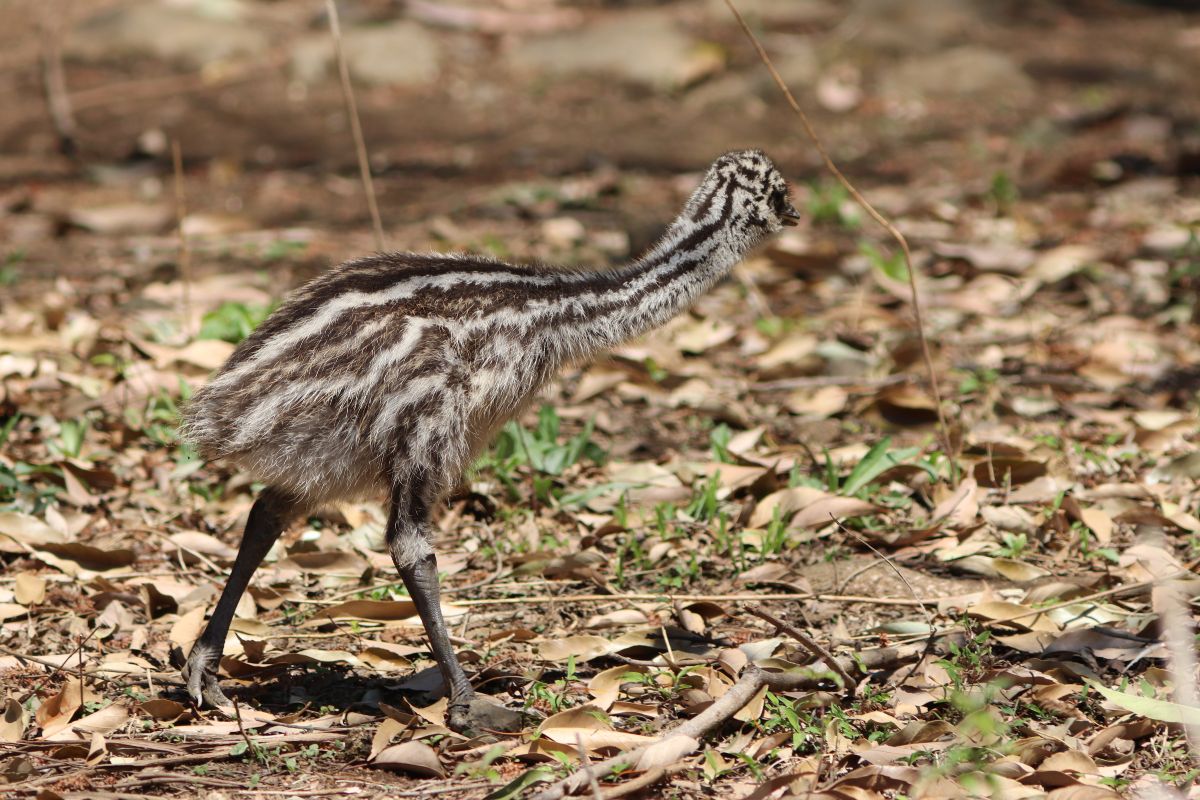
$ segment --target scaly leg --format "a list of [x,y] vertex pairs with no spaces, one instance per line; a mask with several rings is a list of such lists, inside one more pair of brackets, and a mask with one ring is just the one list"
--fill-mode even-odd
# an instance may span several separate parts
[[451,729],[469,735],[483,734],[489,731],[520,731],[523,725],[522,715],[476,695],[453,650],[441,608],[435,556],[425,533],[427,524],[426,513],[413,508],[410,498],[394,496],[386,534],[393,559],[419,614],[449,694],[448,722]]
[[287,525],[301,513],[301,505],[281,491],[268,487],[258,497],[251,509],[241,543],[231,572],[207,626],[193,646],[182,672],[190,696],[197,705],[214,707],[227,706],[231,703],[219,686],[216,672],[228,631],[238,603],[254,572]]

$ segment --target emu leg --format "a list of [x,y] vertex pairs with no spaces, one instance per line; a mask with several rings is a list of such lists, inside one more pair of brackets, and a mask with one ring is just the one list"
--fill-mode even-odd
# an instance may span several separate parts
[[284,493],[269,487],[259,495],[252,507],[234,565],[207,626],[193,646],[182,672],[190,696],[197,705],[215,707],[231,705],[217,681],[217,666],[238,603],[254,572],[287,525],[301,512],[299,504]]
[[449,694],[448,721],[450,729],[472,736],[494,731],[508,732],[521,730],[523,723],[522,715],[476,694],[460,664],[451,644],[446,624],[440,608],[440,596],[435,557],[424,534],[424,521],[420,525],[406,524],[394,503],[388,531],[389,546],[400,575],[418,611]]

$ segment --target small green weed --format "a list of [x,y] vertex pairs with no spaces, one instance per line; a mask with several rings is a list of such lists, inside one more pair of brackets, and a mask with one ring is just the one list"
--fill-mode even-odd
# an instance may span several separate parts
[[239,302],[226,302],[216,309],[204,315],[197,338],[202,339],[217,339],[237,344],[246,338],[273,311],[273,306],[250,305]]
[[859,252],[866,257],[873,269],[891,280],[901,282],[907,282],[909,278],[908,271],[903,252],[898,250],[889,255],[883,253],[871,243],[863,241],[859,245]]
[[815,224],[833,224],[846,228],[857,228],[860,223],[860,218],[850,203],[850,195],[841,183],[833,180],[824,180],[809,183],[809,193],[807,205],[807,212]]

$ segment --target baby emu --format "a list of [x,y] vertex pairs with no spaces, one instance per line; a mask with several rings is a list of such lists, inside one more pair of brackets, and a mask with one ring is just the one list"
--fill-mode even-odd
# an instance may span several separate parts
[[763,152],[748,149],[718,157],[663,238],[638,260],[609,271],[511,265],[476,256],[383,254],[345,263],[297,290],[238,348],[211,381],[196,394],[185,413],[185,433],[206,459],[227,458],[268,485],[253,505],[232,571],[205,631],[193,647],[183,671],[191,697],[199,704],[228,705],[216,679],[216,669],[236,606],[256,567],[288,524],[330,502],[358,498],[386,489],[391,500],[386,536],[391,555],[422,620],[449,693],[449,725],[462,733],[520,729],[521,715],[476,695],[452,648],[441,610],[429,516],[502,424],[519,413],[564,364],[580,361],[665,323],[726,275],[752,247],[800,217],[789,201],[786,182]]

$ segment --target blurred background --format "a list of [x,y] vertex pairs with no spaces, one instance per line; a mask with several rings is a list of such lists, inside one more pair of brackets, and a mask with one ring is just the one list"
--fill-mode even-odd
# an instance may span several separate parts
[[[719,599],[786,590],[788,619],[841,650],[901,642],[926,663],[906,671],[914,692],[864,695],[858,710],[894,708],[898,729],[920,715],[968,721],[967,707],[928,695],[964,650],[926,650],[929,621],[910,598],[924,597],[949,641],[975,648],[956,670],[1006,727],[985,727],[985,740],[1045,736],[1042,744],[990,750],[965,722],[951,767],[1019,752],[1031,771],[1051,752],[1085,743],[1107,780],[1175,780],[1196,773],[1178,730],[1126,720],[1077,679],[1097,675],[1122,688],[1162,686],[1155,579],[1193,569],[1200,554],[1200,314],[1200,8],[1196,2],[1092,0],[737,0],[837,163],[911,242],[948,429],[941,432],[915,328],[905,265],[888,239],[830,178],[722,0],[338,0],[344,43],[389,249],[480,252],[504,259],[611,265],[634,256],[665,228],[708,164],[726,149],[762,147],[788,176],[802,218],[669,325],[546,388],[548,404],[508,427],[438,517],[439,564],[448,590],[495,605],[454,622],[496,692],[545,714],[583,702],[582,676],[633,635],[637,660],[684,650],[678,629],[803,660],[778,633],[727,604],[658,602],[664,591]],[[0,681],[30,703],[58,686],[13,652],[128,658],[125,686],[155,697],[173,678],[169,648],[190,646],[227,570],[254,492],[251,477],[200,462],[177,435],[178,408],[292,286],[375,247],[323,0],[9,0],[0,3],[0,558]],[[382,631],[403,657],[372,671],[359,633],[314,642],[292,622],[349,596],[402,602],[381,537],[380,502],[333,508],[288,532],[238,610],[243,639],[227,642],[226,672],[256,678],[254,700],[278,711],[377,702],[381,682],[425,703],[439,683],[413,626]],[[795,725],[758,703],[768,744],[726,740],[729,767],[704,771],[728,796],[745,796],[765,773],[742,768],[746,752],[775,768],[804,755],[816,786],[880,740],[877,718],[823,717],[817,701]],[[1040,704],[996,700],[988,675],[1035,657]],[[639,689],[626,727],[696,712],[698,700]],[[27,726],[9,711],[0,742],[66,726],[79,706],[62,703]],[[101,773],[33,742],[40,770],[60,770],[74,790]],[[923,749],[948,728],[911,738],[911,775],[948,776]],[[306,663],[341,664],[337,682],[318,669],[285,671],[299,648],[339,647]],[[1045,789],[1063,786],[1067,768],[1100,780],[1097,765],[1075,760],[1040,771]],[[333,785],[327,770],[272,775],[276,785]],[[1037,614],[1038,638],[1011,635],[1013,621]],[[1104,603],[1068,608],[1057,600],[1091,594]],[[187,710],[177,703],[157,718],[172,726]],[[238,787],[258,768],[246,758]],[[902,758],[894,746],[875,765]]]
[[[645,245],[671,216],[694,174],[725,149],[763,146],[800,186],[820,175],[819,162],[721,0],[679,2],[342,0],[344,38],[390,248],[489,247],[522,256],[618,259]],[[12,0],[0,8],[0,108],[0,241],[23,254],[23,272],[48,275],[169,273],[172,244],[153,239],[175,227],[170,144],[179,141],[186,175],[187,227],[201,249],[257,231],[301,228],[312,267],[371,248],[368,223],[323,3],[312,0]],[[888,209],[934,204],[954,192],[984,203],[1061,191],[1085,192],[1148,177],[1185,180],[1200,172],[1200,17],[1187,4],[1083,0],[1047,2],[855,0],[743,0],[740,5],[843,168]],[[200,252],[196,270],[219,266]]]

